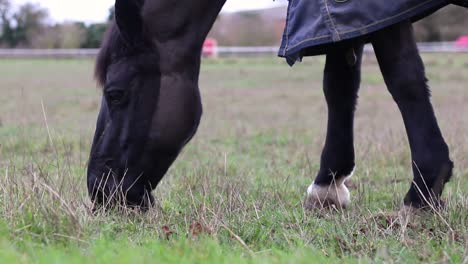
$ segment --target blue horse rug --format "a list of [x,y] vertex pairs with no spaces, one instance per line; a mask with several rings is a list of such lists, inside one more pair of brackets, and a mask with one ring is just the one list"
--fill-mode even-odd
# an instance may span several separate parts
[[[301,60],[303,56],[310,56],[324,54],[331,48],[337,44],[352,40],[406,20],[416,21],[449,4],[450,0],[290,0],[289,3],[286,24],[279,53],[279,57],[285,57],[289,65],[293,65],[296,61]],[[457,4],[466,6],[468,0],[452,0]]]

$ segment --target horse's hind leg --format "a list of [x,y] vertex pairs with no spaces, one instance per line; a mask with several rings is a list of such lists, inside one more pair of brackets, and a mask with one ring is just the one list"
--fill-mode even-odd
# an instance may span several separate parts
[[[326,206],[334,205],[339,208],[344,207],[350,202],[350,195],[348,190],[344,183],[347,177],[351,176],[355,165],[354,160],[353,127],[354,112],[357,100],[360,81],[360,70],[363,46],[359,45],[358,47],[335,50],[329,52],[326,57],[326,61],[323,86],[325,96],[328,107],[328,125],[325,145],[322,151],[320,169],[315,181],[309,187],[307,191],[307,198],[305,204],[306,209],[318,208]],[[355,62],[350,62],[349,57],[354,50]]]
[[402,114],[408,137],[412,155],[414,180],[404,200],[404,204],[420,208],[429,204],[438,205],[445,183],[450,179],[453,165],[449,157],[449,150],[441,134],[430,100],[430,93],[427,83],[423,62],[419,54],[413,35],[412,26],[408,21],[391,27],[375,35],[372,40],[378,61],[387,86]]

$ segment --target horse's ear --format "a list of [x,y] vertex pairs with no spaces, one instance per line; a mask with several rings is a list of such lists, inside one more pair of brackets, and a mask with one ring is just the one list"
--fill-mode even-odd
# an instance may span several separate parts
[[142,1],[140,0],[116,0],[115,5],[115,20],[121,36],[128,45],[137,47],[143,44],[143,20],[141,15]]

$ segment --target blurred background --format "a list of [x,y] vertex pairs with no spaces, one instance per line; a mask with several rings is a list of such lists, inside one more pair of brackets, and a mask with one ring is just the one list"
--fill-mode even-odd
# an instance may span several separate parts
[[[0,48],[66,49],[87,49],[98,48],[107,24],[113,17],[113,0],[96,1],[86,0],[72,3],[68,1],[50,0],[35,1],[21,0],[0,0]],[[285,21],[287,1],[258,0],[254,1],[235,0],[227,2],[209,36],[221,46],[277,46],[280,42]],[[466,9],[449,6],[415,25],[416,36],[419,42],[444,42],[457,41],[464,35],[468,35],[468,18]]]

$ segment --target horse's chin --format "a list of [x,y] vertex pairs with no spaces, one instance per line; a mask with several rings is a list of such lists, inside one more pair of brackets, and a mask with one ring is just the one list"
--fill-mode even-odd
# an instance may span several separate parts
[[[94,166],[89,166],[88,171],[88,185],[89,195],[92,205],[93,211],[105,210],[117,208],[122,209],[137,209],[140,211],[147,211],[154,203],[154,199],[151,193],[152,187],[142,178],[146,175],[142,172],[136,173],[137,170],[126,169],[122,170],[117,169],[112,171],[107,171],[97,168]],[[123,174],[119,172],[124,171]]]

